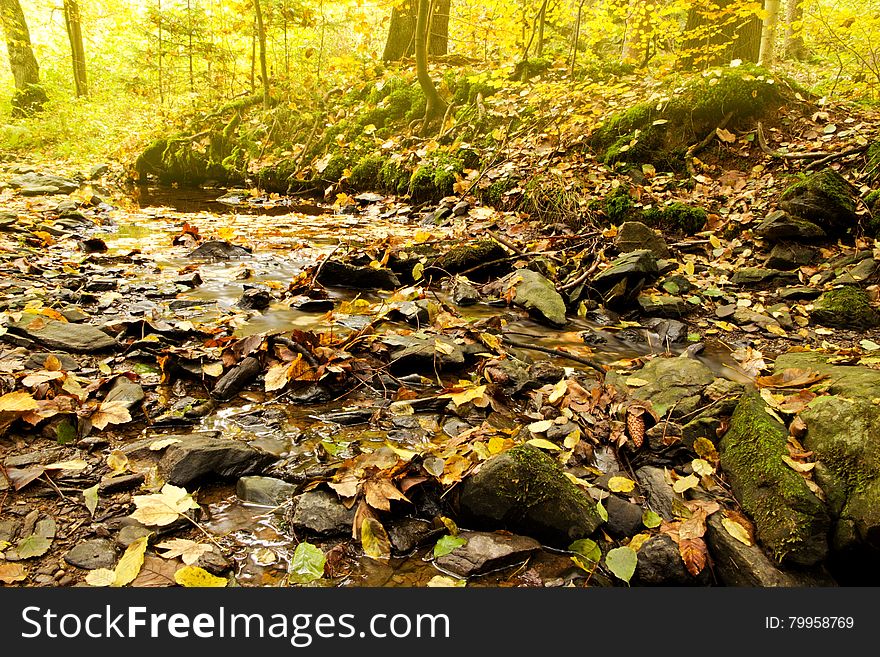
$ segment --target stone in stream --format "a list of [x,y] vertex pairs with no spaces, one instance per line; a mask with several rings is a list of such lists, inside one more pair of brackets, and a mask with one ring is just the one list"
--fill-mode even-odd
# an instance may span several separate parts
[[811,222],[819,226],[832,238],[842,237],[852,228],[856,226],[858,219],[855,213],[857,198],[854,188],[836,171],[830,168],[826,168],[808,175],[785,190],[781,195],[779,201],[780,208],[792,215]]
[[190,258],[221,260],[225,260],[250,256],[251,252],[248,248],[232,244],[226,241],[218,240],[210,240],[200,245],[186,255]]
[[537,272],[527,269],[518,269],[507,278],[505,284],[505,292],[515,286],[515,295],[513,303],[527,310],[531,315],[555,327],[563,327],[566,322],[566,307],[562,296],[557,292],[553,283]]
[[297,490],[297,486],[288,482],[273,477],[255,476],[243,476],[236,482],[236,495],[244,502],[258,505],[274,507],[281,504],[293,496]]
[[392,351],[390,367],[393,371],[400,372],[404,371],[409,372],[425,369],[431,371],[435,369],[443,370],[458,369],[465,365],[465,355],[462,346],[443,336],[420,337],[416,334],[407,336],[394,334],[387,334],[381,338],[382,343],[390,347]]
[[757,285],[772,282],[784,282],[786,281],[797,282],[798,278],[797,273],[774,269],[769,269],[757,267],[745,267],[737,269],[731,280],[734,284],[741,285]]
[[848,329],[865,329],[880,326],[880,315],[871,304],[868,295],[861,289],[849,286],[828,290],[816,300],[810,313],[810,318],[815,322],[824,326]]
[[25,313],[19,321],[9,325],[10,330],[25,335],[50,348],[65,351],[88,353],[115,348],[119,346],[116,340],[93,325],[62,322],[44,316]]
[[686,302],[685,300],[678,296],[667,295],[654,293],[655,294],[642,294],[638,296],[637,302],[642,312],[648,315],[666,318],[678,318],[686,315],[695,310],[695,306]]
[[810,352],[794,352],[778,356],[774,364],[774,373],[780,373],[789,368],[803,369],[820,373],[828,376],[822,383],[829,393],[848,398],[880,398],[880,370],[865,366],[851,365],[842,365],[827,362],[828,357],[820,353]]
[[499,263],[489,266],[492,262],[505,259],[508,255],[507,251],[497,242],[491,239],[484,239],[457,245],[449,250],[424,269],[424,277],[440,278],[461,273],[480,268],[479,274],[486,274],[488,269],[497,270],[503,268],[503,263]]
[[467,531],[458,535],[466,540],[465,544],[457,548],[450,553],[436,559],[434,563],[440,569],[462,577],[476,576],[524,561],[542,546],[531,537]]
[[607,305],[615,307],[622,307],[631,303],[642,289],[648,284],[656,280],[660,274],[657,259],[651,251],[645,250],[636,250],[618,258],[612,262],[610,266],[594,277],[591,283],[603,296]]
[[207,437],[194,434],[183,438],[183,442],[176,443],[168,447],[158,465],[159,471],[167,482],[180,487],[209,476],[224,478],[230,478],[259,473],[277,460],[276,456],[257,449],[241,441],[231,439]]
[[83,322],[88,320],[90,316],[79,308],[75,306],[66,306],[59,311],[68,322],[77,323]]
[[242,295],[237,304],[240,307],[247,310],[256,310],[260,311],[268,308],[272,300],[272,296],[269,290],[264,288],[252,286],[246,286]]
[[293,529],[323,536],[332,536],[351,535],[356,507],[346,508],[335,492],[323,490],[313,490],[294,498],[295,507],[290,515],[290,524]]
[[65,371],[77,371],[80,367],[80,363],[68,354],[60,352],[55,353],[51,352],[31,353],[25,365],[27,368],[40,369],[45,369],[47,359],[53,356],[58,359],[61,365],[61,369]]
[[631,395],[637,399],[650,402],[654,411],[661,416],[671,413],[671,417],[679,417],[695,410],[700,404],[703,390],[712,383],[715,377],[711,370],[698,360],[685,357],[675,357],[669,358],[657,357],[648,362],[643,368],[632,375],[638,385],[629,386],[627,379],[616,374],[608,377],[608,383],[623,384],[622,390],[629,390]]
[[851,266],[848,267],[835,278],[834,283],[838,285],[851,285],[863,283],[873,276],[877,272],[878,264],[873,258],[866,258]]
[[531,383],[532,378],[527,368],[512,359],[508,358],[487,361],[483,369],[483,376],[491,383],[497,386],[508,396],[512,396],[518,393]]
[[589,536],[598,528],[602,521],[597,512],[594,502],[566,478],[553,459],[535,448],[526,445],[513,448],[486,461],[478,472],[466,478],[460,486],[458,501],[462,519],[473,526],[489,529],[503,529],[531,536],[556,547],[565,547],[575,540]]
[[775,560],[805,566],[811,566],[823,560],[828,552],[829,515],[824,503],[810,490],[802,476],[783,461],[783,456],[788,457],[788,429],[769,413],[767,405],[754,389],[742,396],[730,421],[729,429],[721,440],[721,466],[736,498],[755,523],[758,540],[769,552]]
[[651,466],[644,466],[635,471],[636,478],[642,493],[646,499],[648,508],[658,514],[665,520],[673,520],[673,505],[675,494],[665,469]]
[[450,292],[453,303],[460,306],[466,306],[475,304],[481,299],[481,295],[466,277],[461,276],[457,276],[453,281]]
[[433,523],[416,518],[404,518],[394,521],[386,528],[392,547],[397,554],[403,555],[411,553],[415,549],[440,537],[447,530],[443,528],[438,528]]
[[679,547],[668,534],[658,534],[645,541],[639,549],[635,577],[639,584],[649,586],[703,586],[709,583],[709,569],[705,567],[698,576],[694,577],[687,569],[682,559]]
[[400,286],[400,281],[394,272],[384,268],[376,269],[366,266],[362,267],[352,265],[334,260],[326,260],[319,270],[317,281],[323,285],[330,287],[340,287],[358,289],[380,289],[391,290]]
[[619,537],[629,537],[633,536],[643,529],[642,519],[643,511],[642,507],[612,494],[603,501],[608,514],[607,529],[610,534]]
[[641,222],[633,221],[627,221],[620,225],[614,243],[622,254],[642,249],[650,251],[657,259],[665,259],[670,257],[670,252],[666,242],[658,232]]
[[9,181],[9,185],[13,188],[19,190],[22,195],[42,195],[69,194],[75,191],[79,188],[79,184],[75,181],[51,174],[43,174],[31,172],[13,176]]
[[234,396],[255,379],[262,372],[262,367],[258,359],[252,356],[248,356],[242,360],[239,364],[230,369],[222,376],[218,380],[211,392],[212,397],[223,400],[227,400]]
[[800,218],[794,217],[783,211],[777,210],[768,215],[755,230],[756,235],[770,242],[792,241],[815,242],[826,240],[828,236],[823,229],[811,222]]
[[122,403],[127,409],[131,409],[144,401],[145,397],[143,389],[140,385],[133,382],[124,376],[118,376],[103,401],[108,402],[117,401]]
[[64,555],[64,561],[75,567],[90,570],[101,568],[112,568],[116,561],[116,550],[111,541],[99,538],[84,541],[75,546]]

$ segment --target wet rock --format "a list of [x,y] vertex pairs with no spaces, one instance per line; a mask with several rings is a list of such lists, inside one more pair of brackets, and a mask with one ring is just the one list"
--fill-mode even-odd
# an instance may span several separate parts
[[765,266],[770,269],[783,270],[791,270],[802,266],[811,264],[817,258],[817,253],[815,249],[805,245],[793,243],[779,243],[774,246],[765,262]]
[[392,547],[397,554],[403,555],[408,554],[417,548],[438,538],[445,532],[445,528],[437,528],[430,522],[415,518],[402,518],[391,523],[387,530]]
[[824,230],[812,222],[792,216],[786,212],[780,210],[770,213],[755,230],[756,235],[770,242],[778,242],[792,240],[806,242],[815,242],[824,240],[828,237]]
[[614,243],[622,254],[638,250],[648,250],[658,259],[670,258],[670,252],[666,242],[659,233],[643,223],[635,221],[628,221],[620,225]]
[[183,442],[174,444],[168,447],[159,463],[159,470],[166,481],[175,485],[182,486],[208,476],[228,478],[258,473],[277,460],[275,456],[257,449],[237,440],[201,436],[193,434]]
[[702,586],[707,584],[709,578],[708,569],[704,569],[697,577],[692,576],[685,566],[680,554],[679,547],[671,537],[665,534],[659,534],[647,540],[638,551],[638,559],[635,576],[639,584],[649,586]]
[[69,355],[61,352],[56,353],[52,352],[41,352],[31,354],[25,364],[26,368],[44,369],[47,360],[51,355],[58,359],[61,365],[61,369],[65,371],[77,371],[80,367],[78,361]]
[[563,327],[566,322],[566,307],[562,296],[557,292],[553,283],[540,274],[528,269],[518,269],[505,282],[506,291],[515,286],[514,304],[523,308],[538,319],[556,327]]
[[144,401],[145,395],[142,387],[124,376],[118,376],[113,385],[105,397],[104,402],[113,402],[115,401],[123,403],[127,409],[131,409],[140,404]]
[[458,245],[449,250],[424,270],[425,277],[441,278],[474,270],[482,274],[489,273],[486,271],[497,271],[503,268],[503,263],[489,264],[507,257],[508,253],[496,240],[486,239]]
[[826,168],[820,171],[810,174],[784,191],[779,198],[779,207],[790,214],[816,224],[832,237],[841,237],[857,224],[858,219],[855,213],[857,197],[853,188],[838,172],[830,168]]
[[714,571],[720,582],[727,586],[770,587],[787,587],[796,585],[782,570],[777,567],[758,546],[745,544],[731,535],[722,525],[722,513],[716,513],[708,517],[706,539],[712,558]]
[[766,547],[777,561],[809,566],[819,562],[827,556],[830,519],[824,505],[807,486],[803,478],[781,459],[788,456],[787,443],[788,429],[767,412],[767,406],[756,391],[749,391],[742,397],[730,421],[730,428],[721,440],[721,465],[736,498],[755,523],[758,540]]
[[693,306],[680,297],[661,294],[643,294],[638,297],[637,302],[643,313],[654,316],[669,318],[675,318],[682,317],[694,310]]
[[684,341],[687,336],[687,327],[684,323],[674,319],[648,318],[642,322],[644,327],[654,332],[659,346],[661,347],[669,343],[676,343]]
[[335,306],[333,300],[329,299],[313,299],[304,297],[291,302],[290,307],[301,312],[310,313],[325,313],[332,310]]
[[643,529],[642,519],[643,509],[638,505],[623,499],[615,495],[610,495],[603,501],[608,514],[608,520],[606,524],[609,533],[614,536],[623,537],[632,537]]
[[774,365],[774,373],[779,373],[789,368],[805,369],[829,376],[820,383],[832,394],[848,398],[880,398],[880,370],[864,366],[850,365],[840,365],[827,362],[827,356],[813,352],[794,352],[778,356]]
[[99,165],[94,165],[90,168],[88,176],[90,180],[94,180],[98,179],[104,175],[109,172],[109,166],[105,164],[97,164]]
[[450,553],[435,560],[435,564],[438,568],[462,577],[468,577],[486,573],[523,561],[540,548],[540,544],[530,537],[479,532],[463,532],[458,535],[468,541]]
[[238,302],[238,306],[247,310],[265,310],[271,304],[272,296],[268,289],[256,287],[246,287],[241,297]]
[[620,257],[612,262],[610,266],[592,279],[592,286],[601,292],[607,305],[614,307],[622,307],[630,303],[646,285],[656,280],[660,273],[656,257],[649,250],[637,250]]
[[859,288],[847,286],[830,290],[826,292],[814,302],[810,317],[815,322],[824,326],[849,329],[865,329],[880,326],[880,315],[872,306],[869,298],[865,292]]
[[43,174],[31,172],[11,177],[8,184],[14,189],[18,189],[21,194],[26,196],[41,195],[70,194],[79,188],[79,184],[75,181],[51,174]]
[[528,370],[523,366],[509,359],[497,359],[487,362],[483,370],[483,376],[490,382],[500,387],[506,395],[512,396],[518,393],[531,382],[531,377]]
[[[679,417],[695,409],[699,404],[702,392],[715,378],[711,370],[698,360],[681,357],[668,358],[658,357],[650,361],[640,370],[633,375],[640,383],[646,380],[647,384],[631,387],[632,397],[650,402],[654,411],[662,417],[671,411],[673,417]],[[625,385],[626,379],[619,378]],[[619,377],[610,377],[617,381]]]
[[232,244],[226,241],[218,240],[210,240],[200,245],[190,252],[187,257],[195,259],[225,260],[250,256],[252,252],[248,248]]
[[[407,336],[388,334],[382,338],[382,342],[392,348],[392,360],[390,364],[391,369],[396,372],[442,369],[456,369],[462,367],[465,363],[465,355],[461,346],[446,337],[420,337],[416,335]],[[443,345],[438,349],[436,343]]]
[[236,495],[244,502],[258,505],[274,507],[281,504],[293,496],[297,489],[295,485],[276,478],[259,476],[245,476],[240,478],[236,484]]
[[676,495],[667,479],[665,469],[651,466],[643,466],[635,471],[636,478],[642,493],[646,499],[648,508],[658,514],[665,520],[672,520],[674,516],[673,511],[673,502]]
[[74,306],[68,306],[60,310],[61,314],[68,322],[77,323],[86,321],[91,317],[79,308]]
[[465,201],[461,201],[452,207],[452,214],[457,217],[467,215],[471,207],[469,202]]
[[295,498],[295,507],[290,519],[290,524],[295,530],[304,531],[324,536],[331,536],[350,535],[355,514],[355,506],[348,510],[334,492],[323,490],[315,490],[304,493]]
[[746,267],[737,269],[732,278],[732,283],[739,285],[758,285],[773,282],[778,282],[791,281],[796,282],[798,278],[796,273],[773,269],[769,269],[757,267]]
[[196,562],[195,566],[203,569],[215,576],[220,576],[227,572],[233,566],[218,550],[215,545],[211,550],[202,554]]
[[790,286],[776,290],[779,297],[785,300],[807,300],[814,299],[821,295],[822,291],[818,289],[805,286]]
[[504,529],[532,536],[557,547],[565,547],[573,541],[590,535],[601,523],[593,502],[566,478],[553,459],[531,446],[519,446],[484,462],[480,470],[463,481],[459,494],[459,505],[462,518],[474,526],[495,529]]
[[141,538],[155,533],[153,529],[139,523],[122,526],[116,536],[116,544],[125,549],[133,542]]
[[211,393],[212,397],[223,400],[230,399],[252,382],[262,371],[262,367],[258,359],[254,357],[248,356],[242,360],[239,364],[228,370],[216,383]]
[[88,324],[78,324],[57,321],[43,316],[38,316],[31,314],[25,314],[20,321],[9,325],[10,329],[20,334],[26,335],[49,348],[75,352],[90,353],[115,348],[119,346],[116,340],[96,327]]
[[834,280],[835,284],[842,285],[851,285],[863,283],[872,277],[878,271],[878,263],[872,258],[866,258],[846,269]]
[[430,321],[432,304],[436,309],[436,304],[424,299],[413,301],[396,302],[392,305],[392,309],[391,313],[396,316],[395,319],[400,319],[417,327],[428,324]]
[[112,568],[116,561],[116,551],[111,541],[101,538],[83,541],[77,545],[65,554],[64,559],[69,565],[88,570],[93,570],[99,568]]
[[529,371],[530,377],[540,384],[556,383],[566,375],[564,369],[547,361],[540,361],[529,366]]
[[375,269],[371,267],[360,267],[333,260],[327,260],[318,274],[318,282],[329,287],[341,287],[357,289],[383,289],[387,290],[394,289],[400,286],[400,282],[397,276],[389,269]]
[[473,305],[479,301],[481,296],[477,290],[470,282],[467,278],[458,275],[453,282],[451,288],[450,293],[452,300],[456,305],[463,306]]
[[[190,288],[194,288],[202,285],[203,281],[199,273],[197,272],[192,272],[192,273],[179,277],[174,280],[175,284]],[[200,299],[197,303],[203,303]]]

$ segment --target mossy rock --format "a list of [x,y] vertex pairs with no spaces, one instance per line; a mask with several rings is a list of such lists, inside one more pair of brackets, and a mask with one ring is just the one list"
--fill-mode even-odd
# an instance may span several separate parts
[[828,377],[817,384],[821,389],[826,390],[832,394],[839,395],[849,398],[862,398],[869,399],[880,398],[880,370],[860,365],[842,365],[828,362],[828,357],[820,353],[812,352],[791,352],[777,357],[774,364],[774,374],[780,373],[786,369],[793,368],[814,371],[824,374]]
[[422,163],[413,173],[409,183],[409,193],[412,199],[417,202],[436,201],[453,194],[457,175],[461,174],[464,168],[462,161],[458,158],[445,151],[435,151],[430,158]]
[[481,265],[487,265],[484,269],[477,271],[470,275],[487,275],[491,273],[497,273],[504,266],[500,264],[491,265],[487,264],[505,258],[508,254],[498,242],[490,239],[485,239],[455,246],[439,257],[429,266],[425,268],[424,273],[426,277],[432,276],[438,278],[473,270]]
[[865,329],[880,326],[880,315],[872,306],[866,293],[859,288],[847,286],[830,290],[821,295],[814,303],[810,316],[813,321],[824,326],[848,329]]
[[642,212],[642,220],[646,225],[663,230],[688,235],[692,235],[702,230],[706,223],[708,216],[704,209],[679,202],[675,202],[660,209],[651,208]]
[[403,165],[388,158],[383,164],[379,170],[378,175],[378,181],[381,189],[388,192],[402,195],[407,193],[411,174]]
[[463,481],[460,488],[458,503],[461,521],[469,525],[489,529],[504,529],[536,538],[551,546],[563,548],[575,540],[591,535],[602,523],[593,500],[567,479],[553,459],[534,447],[521,445],[485,461],[478,472]]
[[865,176],[868,181],[874,181],[880,179],[880,141],[876,141],[869,146],[866,155],[866,165],[863,171]]
[[749,64],[736,67],[715,69],[689,79],[682,85],[676,87],[676,81],[671,82],[665,99],[637,104],[610,117],[591,136],[590,145],[605,164],[612,165],[618,162],[639,163],[650,163],[674,170],[684,167],[683,156],[688,146],[698,141],[717,127],[728,113],[732,113],[731,126],[766,114],[784,102],[783,82],[765,70]]
[[387,160],[379,154],[372,154],[362,158],[352,169],[347,183],[354,189],[362,191],[369,191],[380,187],[380,173]]
[[781,195],[779,201],[780,208],[794,216],[811,222],[821,227],[825,232],[834,237],[842,237],[857,224],[857,217],[855,213],[856,203],[856,196],[852,187],[837,171],[827,168],[820,171],[810,174],[788,187]]
[[500,210],[511,210],[516,207],[520,199],[521,193],[515,193],[507,194],[512,190],[518,189],[520,184],[519,180],[509,177],[503,177],[493,182],[482,190],[481,195],[481,199],[484,204],[488,205]]
[[785,426],[769,413],[766,405],[756,390],[751,390],[742,397],[731,419],[729,428],[721,441],[721,466],[736,498],[755,523],[758,540],[778,562],[785,561],[796,565],[811,566],[821,562],[827,555],[830,518],[824,504],[808,487],[803,478],[783,461],[781,457],[789,455],[787,448],[788,431]]
[[622,184],[605,196],[603,203],[605,213],[609,221],[614,224],[620,224],[632,217],[633,208],[635,203],[631,196],[627,187]]

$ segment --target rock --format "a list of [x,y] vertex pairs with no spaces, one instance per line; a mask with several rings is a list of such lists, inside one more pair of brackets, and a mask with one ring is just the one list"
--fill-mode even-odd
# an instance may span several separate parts
[[828,168],[810,174],[784,191],[780,196],[779,205],[781,209],[796,217],[809,221],[819,226],[830,236],[835,238],[844,236],[858,221],[855,211],[857,197],[849,183],[837,171]]
[[538,319],[556,327],[563,327],[566,322],[566,307],[562,296],[557,292],[553,283],[540,274],[528,269],[517,269],[507,280],[505,284],[506,291],[515,286],[514,304],[523,308]]
[[649,250],[637,250],[618,258],[612,262],[610,266],[593,278],[592,286],[601,293],[606,304],[611,307],[619,308],[624,307],[631,303],[645,286],[657,279],[660,273],[657,260]]
[[644,542],[638,552],[638,559],[635,576],[639,584],[651,586],[702,586],[708,584],[708,569],[704,569],[697,577],[692,576],[685,566],[678,546],[672,538],[666,534],[658,534]]
[[325,313],[332,310],[335,306],[334,301],[330,299],[311,299],[306,297],[302,297],[290,303],[290,307],[301,312],[310,313]]
[[481,470],[462,481],[459,493],[459,506],[463,520],[488,529],[505,529],[534,537],[556,547],[565,547],[573,541],[591,535],[602,522],[592,501],[578,488],[566,478],[553,459],[532,446],[519,446],[483,462]]
[[803,286],[790,286],[776,290],[779,297],[785,300],[808,300],[816,298],[822,294],[821,290],[814,288]]
[[827,556],[830,521],[826,507],[807,486],[803,478],[781,459],[788,456],[787,443],[788,429],[767,412],[767,406],[754,389],[742,397],[730,421],[729,429],[721,440],[721,466],[737,500],[754,521],[759,542],[766,547],[778,562],[786,561],[797,565],[810,566],[822,561]]
[[[640,382],[647,380],[647,384],[632,388],[630,394],[637,399],[649,401],[657,414],[663,416],[672,410],[672,417],[678,417],[694,410],[699,404],[702,392],[715,378],[711,370],[698,360],[681,357],[666,358],[658,357],[648,362],[644,367],[633,375]],[[621,379],[624,384],[626,379]]]
[[820,383],[832,394],[839,395],[849,398],[860,398],[867,399],[880,398],[880,370],[864,366],[831,364],[827,362],[827,357],[821,354],[812,352],[794,352],[778,356],[774,365],[774,373],[779,373],[789,368],[795,368],[816,371],[829,377]]
[[425,267],[424,274],[426,278],[430,277],[439,278],[479,269],[479,274],[486,274],[492,271],[499,271],[505,266],[502,262],[488,267],[491,262],[505,259],[508,255],[507,251],[497,242],[491,239],[485,239],[455,246],[439,257],[430,265]]
[[660,348],[664,347],[669,343],[675,343],[684,341],[687,336],[687,326],[683,323],[674,319],[648,318],[641,322],[643,326],[653,332],[656,336],[656,346]]
[[390,270],[384,268],[376,269],[369,267],[360,267],[333,260],[327,260],[318,274],[318,282],[329,287],[341,287],[357,289],[394,289],[400,286],[399,278]]
[[453,216],[463,216],[469,213],[470,207],[470,203],[466,201],[460,201],[453,206],[452,211]]
[[[465,355],[462,346],[445,337],[420,337],[416,334],[408,336],[392,334],[386,334],[382,339],[382,343],[388,345],[392,350],[391,369],[396,372],[408,372],[426,369],[432,371],[436,369],[456,369],[462,367],[465,363]],[[437,343],[442,345],[438,350]]]
[[483,374],[486,380],[500,387],[506,395],[512,396],[520,392],[531,382],[532,378],[529,372],[525,367],[510,359],[496,359],[487,362],[484,367]]
[[251,252],[248,248],[232,244],[226,241],[218,240],[210,240],[200,245],[190,252],[187,257],[191,258],[217,260],[225,260],[250,256]]
[[105,164],[98,164],[91,167],[89,171],[89,179],[94,180],[98,179],[104,175],[109,172],[109,166]]
[[450,293],[453,303],[460,306],[472,305],[478,302],[482,298],[477,289],[473,286],[467,278],[462,276],[456,276],[451,287]]
[[77,190],[80,186],[77,182],[52,174],[42,174],[30,172],[14,176],[9,180],[9,184],[12,188],[17,189],[24,195],[40,195],[69,194]]
[[191,435],[184,442],[174,444],[168,447],[159,463],[159,470],[166,481],[175,485],[183,486],[210,475],[223,478],[239,477],[260,472],[277,459],[274,455],[264,452],[238,440]]
[[530,537],[479,532],[462,532],[458,535],[468,541],[450,553],[436,559],[434,563],[438,568],[462,577],[468,577],[482,574],[524,561],[542,546]]
[[[189,274],[180,276],[175,279],[174,284],[189,288],[195,288],[203,284],[203,280],[198,272],[193,272]],[[197,300],[198,303],[201,303],[201,300]]]
[[658,514],[665,520],[672,520],[674,516],[673,511],[673,502],[676,495],[671,485],[667,480],[667,475],[663,469],[651,466],[644,466],[635,471],[636,478],[642,493],[646,499],[648,508]]
[[118,376],[104,399],[104,402],[111,402],[115,401],[123,403],[127,409],[131,409],[140,404],[144,401],[145,395],[142,387],[124,376]]
[[667,244],[659,233],[641,222],[633,221],[627,221],[620,225],[614,243],[622,254],[638,250],[648,250],[658,259],[665,259],[670,257],[670,252]]
[[219,551],[215,545],[211,550],[202,554],[194,565],[207,571],[213,575],[218,576],[222,575],[231,568],[231,564]]
[[272,300],[272,295],[268,289],[256,287],[247,287],[239,300],[237,305],[242,308],[248,310],[264,310],[269,307]]
[[813,321],[824,326],[848,329],[865,329],[880,326],[880,315],[872,306],[869,298],[865,292],[858,288],[847,286],[830,290],[822,295],[814,302],[810,317]]
[[676,318],[684,316],[694,310],[694,306],[690,305],[681,297],[654,293],[655,294],[641,294],[636,301],[644,314],[653,316],[669,318]]
[[790,270],[813,263],[817,256],[816,251],[812,248],[805,245],[793,243],[778,243],[773,248],[764,264],[768,269],[785,270]]
[[771,561],[757,545],[747,545],[732,536],[722,525],[722,513],[715,513],[708,517],[706,539],[713,562],[713,569],[717,578],[726,586],[755,587],[790,587],[804,585],[799,579],[790,576]]
[[62,322],[42,316],[25,313],[20,321],[10,324],[9,328],[17,333],[26,335],[49,348],[75,352],[90,353],[115,348],[119,346],[116,340],[93,325]]
[[91,317],[79,308],[74,306],[68,306],[60,310],[63,317],[69,322],[77,323],[86,321]]
[[660,283],[659,287],[672,295],[688,294],[694,287],[686,277],[678,274],[668,276]]
[[242,360],[239,364],[230,369],[218,379],[211,393],[212,397],[223,400],[229,399],[237,394],[258,376],[262,371],[262,367],[258,359],[252,356],[248,356]]
[[32,353],[26,362],[25,366],[29,368],[40,369],[44,369],[47,360],[51,355],[58,359],[61,365],[61,369],[65,371],[75,371],[80,368],[80,364],[74,358],[67,354],[60,352],[55,353],[51,352]]
[[387,531],[392,547],[398,555],[407,555],[417,548],[430,542],[444,533],[445,529],[435,527],[431,522],[415,518],[404,518],[394,521],[388,526]]
[[629,537],[633,536],[643,529],[642,519],[643,509],[638,505],[623,499],[615,495],[609,495],[604,501],[608,515],[607,528],[610,534],[620,537]]
[[793,217],[786,212],[779,210],[769,214],[755,230],[756,235],[770,242],[777,242],[791,240],[806,242],[814,242],[826,240],[828,236],[823,229],[811,222],[800,218]]
[[273,507],[278,506],[293,496],[298,486],[276,478],[259,476],[245,476],[240,478],[236,484],[236,494],[243,502],[259,505]]
[[865,282],[877,272],[878,264],[873,258],[866,258],[844,270],[834,281],[836,285],[852,285]]
[[757,267],[746,267],[737,269],[732,278],[732,283],[739,285],[755,285],[768,283],[774,281],[790,281],[797,282],[798,278],[797,273],[773,269],[768,269]]
[[877,430],[880,425],[880,409],[871,397],[848,398],[835,395],[816,397],[800,415],[808,428],[803,443],[805,448],[814,452],[816,460],[823,466],[815,469],[815,478],[825,492],[837,521],[834,533],[833,544],[836,550],[852,549],[861,544],[880,550],[880,444],[877,440]]
[[355,514],[355,506],[348,510],[334,492],[323,490],[315,490],[304,493],[295,498],[295,508],[290,517],[290,524],[294,529],[324,536],[331,536],[350,535]]
[[84,541],[78,544],[65,554],[64,561],[73,566],[88,570],[93,570],[99,568],[112,568],[116,562],[116,551],[111,541],[99,538]]
[[407,301],[395,302],[391,304],[391,312],[394,316],[394,319],[400,319],[417,327],[429,324],[431,315],[432,305],[436,310],[436,304],[425,299],[420,299],[415,301]]
[[116,544],[125,549],[136,540],[143,537],[148,536],[154,533],[153,529],[139,523],[123,526],[119,531],[116,537]]

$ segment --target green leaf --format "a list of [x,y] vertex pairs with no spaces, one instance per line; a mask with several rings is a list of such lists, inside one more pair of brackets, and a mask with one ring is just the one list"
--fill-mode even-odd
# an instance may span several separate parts
[[590,561],[595,563],[601,561],[601,550],[596,542],[590,539],[581,539],[573,542],[568,548],[570,550]]
[[645,527],[650,529],[658,527],[662,522],[662,518],[658,514],[654,512],[649,510],[645,510],[642,515],[642,522]]
[[43,556],[49,550],[52,541],[46,537],[35,534],[33,534],[21,540],[16,545],[16,550],[20,559],[26,559]]
[[467,539],[457,536],[446,535],[438,540],[434,547],[433,553],[435,558],[438,558],[449,554],[459,547],[463,546],[467,543]]
[[301,542],[296,548],[290,566],[288,577],[289,583],[300,584],[310,583],[323,577],[325,564],[326,559],[324,553],[316,546],[307,542]]
[[73,424],[67,420],[58,424],[55,428],[57,444],[62,445],[73,442],[77,439],[77,431]]
[[84,502],[91,516],[94,517],[98,502],[98,494],[99,484],[96,484],[91,487],[83,490]]
[[638,559],[636,551],[627,545],[610,550],[605,557],[605,562],[610,571],[618,578],[628,583],[632,577],[635,571]]
[[600,517],[604,522],[608,522],[608,515],[607,511],[603,505],[601,501],[596,503],[596,509]]

